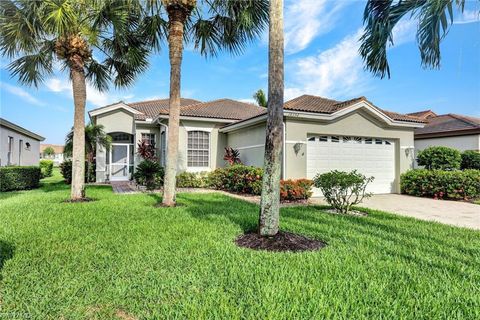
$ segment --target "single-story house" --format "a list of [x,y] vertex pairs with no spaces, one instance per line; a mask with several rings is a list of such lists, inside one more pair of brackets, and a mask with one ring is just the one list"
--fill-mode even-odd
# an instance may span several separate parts
[[[399,181],[400,174],[413,167],[414,130],[423,127],[424,121],[416,117],[387,111],[377,107],[363,97],[345,101],[338,101],[310,95],[304,95],[284,103],[284,140],[282,168],[282,179],[312,178],[317,174],[335,169],[344,170],[357,170],[376,179],[368,189],[375,193],[400,193]],[[246,165],[263,166],[266,120],[266,109],[255,105],[227,99],[204,102],[191,99],[181,99],[178,170],[195,172],[212,170],[225,165],[223,158],[225,147],[229,146],[239,150],[241,161]],[[99,148],[97,152],[96,181],[128,180],[137,164],[141,161],[135,151],[138,142],[144,138],[156,144],[160,164],[165,164],[168,123],[168,99],[128,103],[120,102],[93,110],[89,112],[92,122],[103,125],[114,140],[109,151]]]
[[[48,144],[41,144],[40,147],[40,159],[46,159],[51,160],[54,162],[54,166],[59,166],[65,160],[64,153],[64,146],[62,145]],[[44,153],[46,148],[52,148],[54,152],[54,154],[49,155]]]
[[432,110],[427,110],[409,114],[409,115],[418,117],[426,121],[424,128],[417,128],[414,134],[416,151],[422,150],[431,146],[443,146],[455,148],[461,151],[470,150],[480,151],[480,118],[473,117],[455,114],[436,115]]
[[14,165],[29,166],[39,164],[39,158],[40,142],[44,140],[45,138],[5,119],[0,118],[0,166]]

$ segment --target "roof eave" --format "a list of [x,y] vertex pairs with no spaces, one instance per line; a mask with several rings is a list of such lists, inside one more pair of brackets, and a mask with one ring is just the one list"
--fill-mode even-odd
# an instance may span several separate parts
[[16,131],[32,138],[39,141],[44,141],[45,139],[44,137],[37,134],[28,130],[9,121],[5,119],[1,118],[0,119],[0,124],[12,130]]

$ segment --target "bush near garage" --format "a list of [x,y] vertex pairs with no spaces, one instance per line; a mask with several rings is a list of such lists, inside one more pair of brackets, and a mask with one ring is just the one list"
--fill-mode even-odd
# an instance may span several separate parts
[[312,191],[313,181],[308,179],[302,179],[294,180],[288,179],[290,180],[281,180],[280,185],[280,197],[282,201],[292,201],[305,200],[309,199],[312,195]]
[[40,184],[41,175],[41,171],[40,167],[36,166],[9,166],[5,167],[0,167],[0,192],[10,191],[17,190],[24,190],[38,188]]
[[366,197],[370,197],[372,193],[367,193],[366,190],[367,185],[374,180],[374,177],[367,177],[355,170],[348,172],[334,170],[329,172],[321,174],[317,174],[313,179],[315,187],[320,188],[320,189],[328,204],[332,206],[337,212],[344,214],[348,214],[352,206],[358,204]]
[[[72,161],[70,160],[66,160],[60,164],[60,169],[61,173],[64,178],[65,183],[70,184],[71,184],[72,180]],[[95,173],[96,169],[95,162],[89,166],[87,161],[85,161],[85,183],[94,182],[95,182]],[[87,169],[88,171],[90,167],[90,174],[87,174]],[[90,181],[88,180],[89,178],[90,176]]]
[[469,169],[461,171],[459,170],[452,171],[438,170],[415,169],[407,172],[401,175],[401,187],[402,193],[414,196],[429,197],[437,199],[462,199],[466,200],[480,197],[480,170]]
[[462,170],[469,169],[475,169],[480,170],[480,152],[478,151],[468,150],[470,151],[464,151],[461,156],[461,168]]
[[40,159],[39,165],[41,170],[42,178],[49,177],[51,177],[53,173],[53,160],[42,159],[41,161]]
[[417,161],[418,165],[423,166],[427,169],[432,170],[455,170],[460,169],[462,159],[460,151],[456,149],[442,146],[433,146],[425,149],[419,152],[417,157]]

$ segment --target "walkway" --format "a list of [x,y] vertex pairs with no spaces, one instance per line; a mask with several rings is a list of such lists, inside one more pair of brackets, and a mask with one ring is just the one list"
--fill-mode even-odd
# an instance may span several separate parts
[[135,188],[134,184],[133,184],[128,181],[113,181],[110,183],[111,185],[114,193],[121,194],[132,194],[139,193],[139,191]]

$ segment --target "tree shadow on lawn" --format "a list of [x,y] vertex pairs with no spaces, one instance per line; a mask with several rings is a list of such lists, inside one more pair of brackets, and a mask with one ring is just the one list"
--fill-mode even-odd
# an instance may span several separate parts
[[13,245],[5,241],[1,240],[0,241],[0,280],[4,279],[3,278],[1,272],[6,261],[12,258],[13,258],[15,249]]

